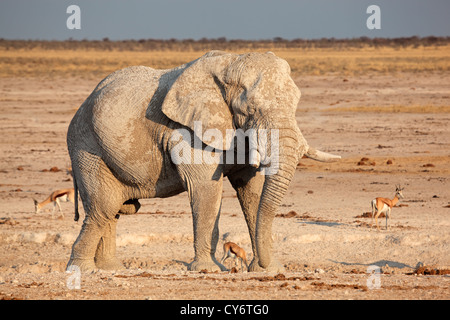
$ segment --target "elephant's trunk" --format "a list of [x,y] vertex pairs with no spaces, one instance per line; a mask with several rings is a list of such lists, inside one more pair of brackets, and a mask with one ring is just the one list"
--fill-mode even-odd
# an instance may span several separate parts
[[274,174],[266,175],[258,211],[256,231],[256,246],[259,264],[262,268],[267,268],[271,262],[272,242],[272,238],[271,234],[272,228],[272,224],[276,211],[282,200],[294,175],[299,157],[306,151],[307,145],[301,133],[296,124],[289,120],[289,125],[285,125],[282,129],[279,129],[279,154],[278,159],[272,159],[272,161],[277,161],[278,170]]

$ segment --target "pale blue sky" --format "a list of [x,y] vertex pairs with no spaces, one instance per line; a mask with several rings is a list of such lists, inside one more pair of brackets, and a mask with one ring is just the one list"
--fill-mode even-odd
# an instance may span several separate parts
[[[302,38],[309,39],[326,37],[347,38],[366,36],[372,37],[441,36],[450,36],[450,0],[306,0],[302,1],[288,0],[167,0],[163,1],[123,0],[0,0],[0,38],[16,39],[64,40],[69,38],[90,40],[108,38],[112,40],[156,38],[154,39],[192,39],[225,37],[229,39],[245,39],[254,40],[278,37],[289,39]],[[65,22],[69,16],[66,12],[67,7],[72,4],[78,5],[81,10],[81,30],[68,30]],[[374,4],[381,8],[381,30],[369,30],[366,26],[366,21],[369,16],[366,12],[367,7]]]

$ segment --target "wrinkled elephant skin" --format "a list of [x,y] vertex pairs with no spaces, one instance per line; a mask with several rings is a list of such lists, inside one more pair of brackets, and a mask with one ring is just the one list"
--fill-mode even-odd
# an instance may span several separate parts
[[[223,177],[227,177],[236,191],[249,229],[254,259],[250,265],[249,270],[278,270],[283,268],[272,257],[271,227],[275,212],[287,189],[299,160],[304,153],[318,160],[329,160],[337,157],[309,148],[296,123],[295,113],[301,94],[290,76],[290,68],[287,62],[271,53],[249,53],[241,55],[212,51],[194,61],[170,70],[157,70],[142,66],[126,68],[113,73],[100,82],[78,110],[68,129],[67,142],[73,170],[75,187],[80,194],[86,215],[81,231],[73,246],[68,266],[75,265],[84,271],[96,269],[117,269],[123,267],[116,257],[116,225],[119,214],[133,214],[139,209],[139,199],[171,196],[187,191],[193,216],[195,258],[189,266],[189,270],[224,270],[223,266],[214,258],[219,235],[218,224],[221,206]],[[242,149],[238,141],[248,141]]]

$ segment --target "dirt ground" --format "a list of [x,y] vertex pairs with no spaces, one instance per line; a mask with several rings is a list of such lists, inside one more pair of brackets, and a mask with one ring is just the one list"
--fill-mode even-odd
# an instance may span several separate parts
[[[0,299],[346,299],[450,299],[450,235],[450,114],[441,112],[415,113],[389,112],[389,105],[418,106],[450,106],[449,74],[407,74],[393,75],[343,77],[335,76],[309,76],[295,79],[303,93],[297,114],[300,128],[311,146],[343,156],[341,162],[326,164],[303,158],[273,225],[275,257],[286,267],[284,273],[210,273],[188,272],[186,266],[194,256],[191,214],[186,193],[171,198],[142,200],[139,214],[121,217],[118,224],[117,253],[126,269],[118,272],[102,271],[81,275],[80,289],[73,289],[74,274],[64,272],[72,246],[82,224],[73,221],[73,204],[62,203],[64,217],[51,214],[51,204],[39,214],[34,213],[33,198],[43,201],[53,190],[72,186],[71,176],[66,171],[70,166],[65,139],[68,125],[77,108],[101,79],[89,80],[78,78],[0,78]],[[236,195],[227,181],[224,188],[217,257],[221,258],[223,241],[233,241],[242,246],[252,259],[250,240]],[[363,216],[370,210],[370,201],[377,196],[393,198],[396,184],[404,186],[404,198],[392,211],[389,230],[385,230],[385,219],[380,219],[381,231],[371,227],[371,219]],[[386,106],[386,112],[343,112],[340,107]],[[368,274],[373,265],[380,274]],[[231,259],[226,265],[232,267]]]

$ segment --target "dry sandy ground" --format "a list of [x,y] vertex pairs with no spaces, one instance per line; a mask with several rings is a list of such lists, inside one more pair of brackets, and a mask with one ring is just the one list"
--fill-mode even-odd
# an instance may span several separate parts
[[[81,275],[81,289],[68,289],[67,282],[72,276],[64,272],[74,240],[82,225],[73,221],[73,204],[63,203],[64,217],[51,217],[51,206],[35,215],[32,197],[42,201],[52,190],[72,186],[71,178],[65,171],[70,165],[65,143],[67,127],[76,109],[100,80],[0,78],[0,299],[450,299],[450,276],[413,274],[419,262],[440,274],[450,267],[450,115],[446,113],[356,113],[325,110],[334,107],[348,106],[411,105],[450,105],[449,75],[400,74],[395,76],[363,76],[343,78],[338,76],[297,78],[302,94],[298,115],[300,127],[311,145],[343,156],[342,162],[325,164],[303,159],[273,225],[275,256],[287,268],[285,273],[202,273],[185,271],[193,256],[192,220],[186,193],[167,199],[145,199],[139,214],[121,217],[118,226],[118,255],[127,269],[119,272],[99,272]],[[222,241],[233,241],[241,245],[252,256],[248,231],[231,185],[226,181],[220,223],[221,238],[216,256],[222,257]],[[393,209],[389,230],[384,230],[385,219],[379,220],[382,228],[379,232],[370,227],[370,218],[358,217],[370,210],[370,200],[378,196],[392,197],[397,183],[405,187],[402,205]],[[366,273],[370,265],[380,266],[379,289],[371,289],[377,282],[366,282],[376,276]],[[357,165],[363,156],[369,159]]]

